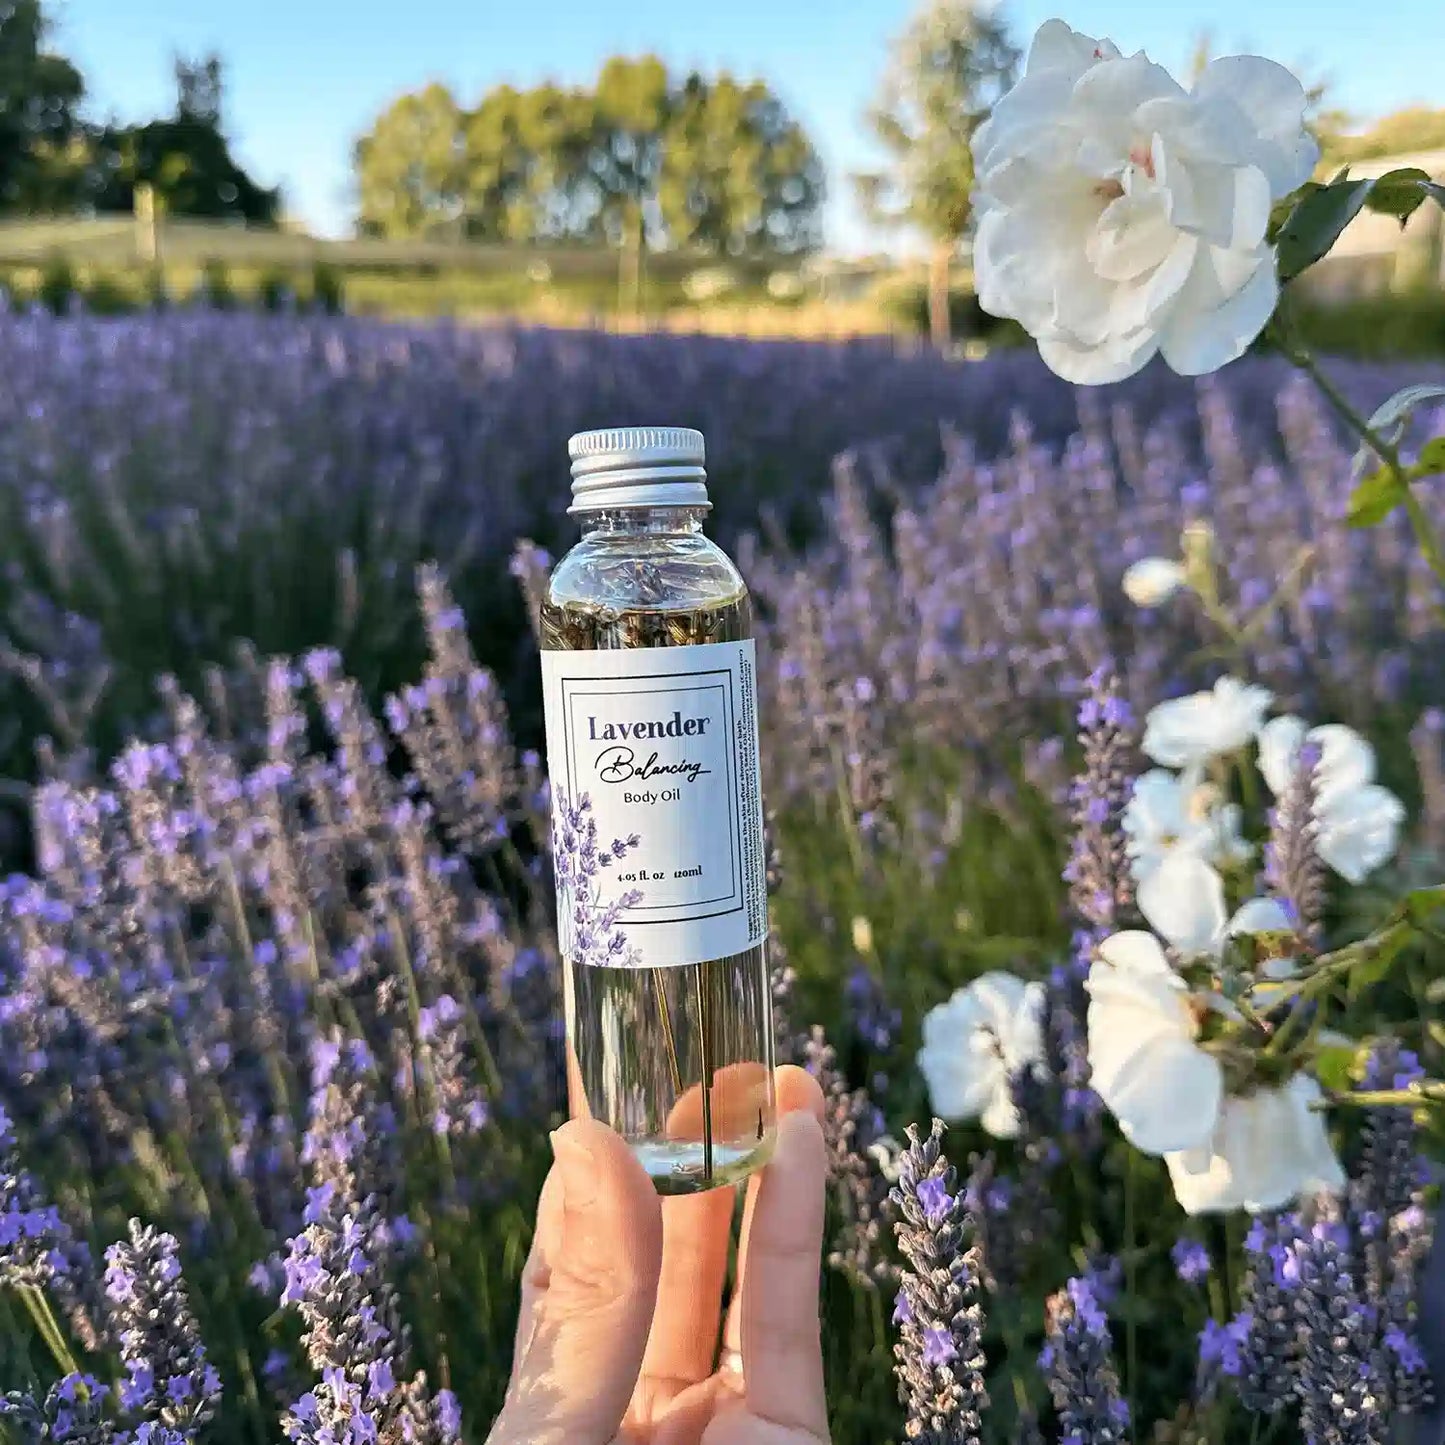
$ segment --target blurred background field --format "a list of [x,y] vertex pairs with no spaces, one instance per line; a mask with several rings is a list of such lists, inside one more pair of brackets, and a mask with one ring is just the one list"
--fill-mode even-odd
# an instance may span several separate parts
[[[571,25],[442,0],[359,20],[352,7],[0,0],[0,861],[1,1093],[29,1167],[94,1243],[119,1237],[133,1212],[173,1229],[231,1404],[204,1440],[271,1440],[311,1368],[276,1300],[336,1093],[310,1072],[341,1021],[376,1054],[372,1104],[402,1123],[372,1186],[428,1243],[391,1259],[417,1363],[461,1397],[466,1440],[480,1442],[502,1393],[531,1208],[560,1109],[556,953],[539,764],[540,702],[529,610],[552,557],[570,544],[565,438],[588,427],[664,420],[706,433],[715,536],[737,554],[759,601],[766,778],[782,872],[773,907],[792,1052],[824,1078],[838,1175],[824,1304],[837,1445],[899,1439],[877,1208],[886,1189],[862,1144],[929,1112],[915,1060],[923,1014],[988,968],[1044,978],[1066,952],[1067,793],[1083,679],[1111,660],[1137,713],[1233,669],[1312,717],[1360,728],[1414,819],[1396,868],[1337,907],[1330,926],[1353,938],[1379,921],[1392,890],[1437,880],[1445,848],[1445,636],[1433,582],[1398,516],[1368,533],[1343,527],[1355,453],[1317,398],[1266,345],[1202,383],[1153,366],[1120,386],[1077,390],[1050,373],[1017,327],[984,314],[972,289],[969,135],[1016,68],[1034,12],[846,0],[831,30],[808,0],[689,15],[685,44],[676,5],[568,6]],[[1151,1346],[1126,1372],[1143,1439],[1205,1439],[1180,1413],[1213,1303],[1174,1276],[1168,1251],[1186,1229],[1160,1166],[1097,1139],[1038,1195],[1027,1151],[964,1126],[948,1142],[960,1166],[983,1149],[1018,1193],[1015,1277],[989,1305],[990,1445],[1027,1439],[1019,1418],[1047,1406],[1034,1362],[1061,1282],[1125,1254],[1138,1277],[1113,1317]],[[1438,207],[1408,224],[1362,215],[1295,301],[1295,321],[1364,412],[1408,382],[1445,383],[1445,254]],[[1308,21],[1332,73],[1313,88],[1322,175],[1415,166],[1445,180],[1445,94],[1414,62],[1441,27],[1433,10],[1357,85],[1358,7],[1322,4]],[[1437,1076],[1444,1056],[1437,943],[1347,1001],[1350,1024],[1397,1026]],[[1120,585],[1131,562],[1177,555],[1185,529],[1206,537],[1222,603],[1256,619],[1238,647],[1222,646],[1198,597],[1138,609]],[[55,1377],[50,1340],[18,1310],[0,1315],[0,1389]],[[1218,49],[1164,10],[1119,2],[1116,19],[1186,56]],[[469,749],[438,802],[412,772],[451,720]],[[454,1093],[428,1118],[413,1067],[444,1036]],[[118,895],[152,864],[165,876],[149,929]],[[1292,37],[1305,21],[1239,4],[1220,22]],[[1195,1230],[1221,1260],[1240,1243],[1236,1220]],[[333,828],[365,784],[386,806]],[[477,1026],[459,1043],[443,998]],[[119,803],[144,794],[164,827]],[[1144,1233],[1124,1235],[1126,1195]]]

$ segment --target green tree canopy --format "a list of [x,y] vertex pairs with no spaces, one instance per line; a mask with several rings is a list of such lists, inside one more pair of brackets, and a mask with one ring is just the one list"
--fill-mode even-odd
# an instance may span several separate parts
[[39,0],[0,0],[0,213],[61,212],[76,208],[85,198],[90,152],[78,112],[84,93],[84,80],[72,64],[44,48],[48,27]]
[[130,127],[108,127],[99,133],[97,148],[102,161],[102,177],[96,200],[98,210],[133,210],[137,186],[150,185],[163,211],[169,215],[274,224],[280,208],[279,191],[260,187],[233,157],[224,130],[224,75],[221,61],[214,54],[196,62],[176,59],[177,100],[174,116]]
[[361,229],[394,236],[449,234],[520,243],[555,240],[618,245],[634,267],[644,248],[689,246],[721,254],[787,253],[816,244],[823,187],[820,162],[806,134],[766,84],[692,73],[675,80],[656,56],[610,59],[591,87],[496,87],[466,112],[438,85],[395,101],[355,150]]
[[675,100],[660,177],[659,202],[664,229],[676,242],[727,254],[792,253],[809,249],[819,243],[819,211],[824,192],[822,165],[806,134],[774,94],[760,82],[740,83],[725,73],[713,82],[696,73],[688,77]]
[[967,0],[928,0],[896,43],[879,100],[867,116],[887,159],[882,168],[854,177],[864,207],[881,223],[907,225],[924,234],[935,246],[929,304],[933,335],[940,344],[948,339],[948,263],[972,219],[971,195],[974,181],[971,141],[994,103],[1015,80],[1020,55],[998,13]]
[[366,233],[397,238],[459,233],[463,223],[467,176],[465,162],[465,116],[448,87],[435,82],[417,93],[400,96],[379,118],[371,132],[356,143],[355,164],[359,189],[359,224]]

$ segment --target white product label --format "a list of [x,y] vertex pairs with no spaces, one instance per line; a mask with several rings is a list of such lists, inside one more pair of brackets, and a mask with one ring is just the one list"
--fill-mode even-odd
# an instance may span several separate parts
[[[758,740],[755,645],[748,641],[648,649],[542,652],[542,665],[549,764],[555,820],[563,837],[558,847],[559,918],[564,952],[598,965],[659,967],[694,963],[735,954],[761,943],[767,935],[765,859]],[[586,839],[595,823],[596,851],[610,860],[598,867]]]

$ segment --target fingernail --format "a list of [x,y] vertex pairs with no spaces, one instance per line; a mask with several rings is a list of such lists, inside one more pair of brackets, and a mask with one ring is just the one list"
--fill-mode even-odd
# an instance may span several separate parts
[[571,1132],[556,1130],[550,1136],[555,1159],[562,1176],[566,1206],[569,1210],[588,1206],[595,1200],[598,1188],[596,1163],[590,1150]]

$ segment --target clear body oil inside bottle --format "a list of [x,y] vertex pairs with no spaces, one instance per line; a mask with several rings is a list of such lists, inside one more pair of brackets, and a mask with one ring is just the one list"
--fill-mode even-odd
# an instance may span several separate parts
[[[573,1115],[591,1115],[619,1132],[663,1194],[692,1193],[736,1182],[768,1160],[776,1137],[771,996],[766,941],[723,956],[651,966],[603,966],[564,946],[570,1101]],[[688,648],[751,637],[751,609],[745,585],[730,559],[701,533],[702,507],[654,506],[598,510],[584,516],[584,538],[556,567],[541,615],[543,652],[567,653],[666,648],[676,651],[678,673],[688,670]],[[687,785],[664,776],[655,788],[658,796]],[[676,718],[662,707],[667,729],[702,726]],[[720,816],[705,826],[726,827],[727,819]]]

